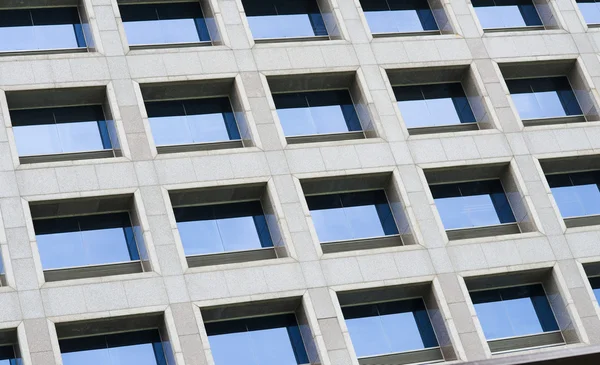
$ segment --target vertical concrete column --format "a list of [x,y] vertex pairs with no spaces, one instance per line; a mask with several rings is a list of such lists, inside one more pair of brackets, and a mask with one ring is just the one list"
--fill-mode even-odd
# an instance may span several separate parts
[[183,355],[184,360],[186,365],[204,365],[208,364],[200,335],[198,324],[192,303],[187,302],[183,303],[171,304],[171,308],[179,341]]
[[51,365],[60,363],[56,360],[60,359],[60,353],[54,353],[52,341],[48,327],[54,325],[45,318],[37,318],[35,319],[27,319],[23,321],[25,333],[27,338],[27,344],[32,365]]

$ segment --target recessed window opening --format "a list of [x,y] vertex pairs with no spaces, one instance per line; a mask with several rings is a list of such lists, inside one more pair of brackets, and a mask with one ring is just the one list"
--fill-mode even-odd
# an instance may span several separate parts
[[583,15],[584,19],[589,26],[596,26],[600,25],[600,5],[597,1],[593,0],[577,0],[577,4],[582,15]]
[[371,31],[375,35],[379,34],[394,33],[416,33],[433,31],[439,34],[439,29],[430,6],[426,0],[361,0],[361,5]]
[[532,1],[530,0],[471,0],[480,23],[484,30],[497,30],[515,28],[521,28],[530,27],[543,29],[543,23]]
[[600,215],[600,171],[590,171],[586,172],[579,172],[549,175],[546,176],[549,186],[563,218],[568,218],[595,215]]

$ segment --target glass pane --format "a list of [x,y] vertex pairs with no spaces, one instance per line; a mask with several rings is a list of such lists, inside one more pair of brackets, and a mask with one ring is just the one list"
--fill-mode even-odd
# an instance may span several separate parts
[[543,117],[554,117],[565,116],[566,114],[558,95],[556,91],[548,91],[546,92],[537,92],[534,94],[540,106],[542,113]]
[[238,217],[234,218],[222,219],[217,220],[217,225],[222,238],[223,246],[225,251],[231,251],[257,249],[262,247],[254,221],[252,217]]
[[168,117],[161,117],[149,118],[152,134],[156,145],[159,146],[185,144],[190,144],[194,142],[192,134],[190,130],[185,116],[172,116]]
[[56,125],[62,148],[62,152],[98,151],[104,149],[97,122],[79,122],[75,123],[60,123]]
[[254,353],[255,358],[257,358],[257,364],[264,365],[298,365],[289,338],[287,328],[274,328],[272,329],[258,330],[248,332]]
[[214,253],[223,252],[224,248],[216,221],[212,220],[197,221],[178,222],[177,225],[186,256],[193,255]]
[[112,365],[111,357],[107,349],[99,349],[95,350],[91,350],[63,353],[62,354],[63,365],[79,365],[83,364],[90,365]]
[[600,192],[596,184],[589,184],[585,185],[555,187],[551,188],[552,193],[563,217],[572,217],[589,215],[600,214]]
[[35,36],[34,27],[32,26],[19,26],[15,27],[0,27],[0,51],[12,51],[35,50],[37,49],[37,44]]
[[[213,357],[216,365],[237,365],[241,364],[256,365],[263,365],[258,360],[255,355],[251,339],[247,332],[239,332],[237,333],[231,333],[216,335],[209,335],[209,341]],[[235,348],[235,352],[231,350]]]
[[156,357],[155,356],[153,346],[150,342],[149,343],[143,344],[128,346],[114,347],[106,350],[108,353],[111,360],[110,365],[130,365],[134,364],[139,365],[157,365]]
[[500,14],[497,11],[498,7],[494,6],[485,6],[481,7],[474,7],[474,9],[481,25],[483,29],[502,28],[506,27],[504,21],[503,17],[498,15]]
[[385,236],[381,222],[378,214],[375,205],[365,205],[363,206],[356,206],[344,208],[347,221],[352,233],[352,237],[356,239],[359,238],[368,238]]
[[343,208],[335,208],[331,209],[311,210],[311,216],[320,242],[324,242],[353,239],[354,238],[351,227],[349,225]]
[[195,18],[186,18],[184,19],[150,20],[134,21],[125,21],[124,26],[128,42],[131,45],[167,44],[172,43],[184,43],[199,42],[200,40],[196,26]]
[[511,5],[507,6],[495,6],[495,12],[497,17],[501,18],[504,25],[504,27],[522,27],[527,25],[519,8],[519,6],[515,5]]
[[57,25],[44,25],[42,26],[38,25],[33,27],[37,45],[36,49],[62,49],[79,48],[73,24],[59,24]]
[[533,93],[521,93],[519,94],[511,94],[513,101],[521,119],[530,119],[543,118],[545,114],[542,110],[538,102],[538,100]]
[[435,203],[444,225],[445,229],[451,229],[495,225],[501,223],[493,203],[490,195],[474,195],[472,196],[467,196],[435,199]]
[[593,2],[577,2],[579,8],[587,24],[600,24],[600,9],[597,3]]
[[63,152],[60,143],[57,126],[54,124],[41,124],[39,125],[13,126],[13,131],[19,156],[40,155],[53,154]]
[[398,104],[403,119],[408,129],[409,128],[422,127],[427,126],[431,126],[435,125],[435,122],[430,114],[425,100],[410,100],[408,101],[399,101]]
[[174,43],[197,42],[201,41],[199,37],[195,19],[191,18],[185,19],[178,19],[160,20],[160,27],[162,34],[163,43]]
[[340,106],[341,105],[329,105],[327,106],[311,106],[310,111],[313,120],[319,134],[348,132],[348,127]]
[[484,303],[474,304],[475,309],[485,335],[488,340],[500,338],[511,337],[513,332],[508,314],[501,302],[490,302],[488,303]]
[[307,108],[295,108],[277,109],[277,113],[286,136],[311,135],[318,133],[318,130],[313,120],[310,108],[306,107]]
[[513,330],[512,336],[519,336],[539,333],[544,332],[542,328],[533,305],[531,298],[516,298],[518,299],[504,300],[503,302],[509,317],[511,326]]
[[366,11],[365,16],[366,18],[372,33],[384,33],[407,32],[414,32],[423,31],[423,27],[419,18],[416,10],[397,10],[393,11]]
[[437,99],[430,99],[426,100],[427,107],[429,111],[431,120],[433,123],[433,125],[445,125],[460,124],[461,122],[453,102],[451,98],[439,98]]
[[593,289],[593,291],[597,301],[600,302],[600,277],[591,277],[593,278],[589,278],[590,283]]
[[192,134],[193,141],[196,143],[206,142],[225,141],[229,140],[229,136],[222,113],[212,113],[214,114],[189,115],[186,117],[189,128]]
[[378,316],[391,345],[392,352],[400,352],[426,348],[425,347],[421,335],[414,316],[413,312],[404,312]]
[[155,20],[153,21],[124,21],[123,23],[128,43],[131,45],[136,45],[159,44],[166,43],[165,38],[162,34],[162,30],[160,26],[160,21]]
[[248,22],[254,39],[277,38],[300,37],[310,37],[315,35],[315,33],[308,14],[291,14],[287,15],[248,16]]

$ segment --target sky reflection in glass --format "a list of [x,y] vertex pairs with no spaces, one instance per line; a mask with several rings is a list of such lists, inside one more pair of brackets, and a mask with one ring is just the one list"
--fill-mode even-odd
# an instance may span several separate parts
[[514,223],[516,221],[501,184],[499,180],[490,180],[473,182],[432,185],[430,187],[438,211],[445,228],[448,229],[468,228],[495,225],[506,223]]
[[543,24],[531,0],[471,0],[482,28],[487,29],[509,28],[531,26],[542,26]]
[[597,301],[600,302],[600,277],[590,277],[589,280],[595,296]]
[[479,291],[470,293],[477,315],[487,340],[528,335],[559,330],[556,320],[541,284],[525,286]]
[[289,365],[308,364],[309,362],[296,319],[293,314],[269,316],[209,323],[205,324],[212,352],[216,365]]
[[6,345],[8,346],[0,346],[0,365],[21,365],[22,363],[21,359],[17,359],[15,356],[14,346],[10,345]]
[[546,177],[554,197],[563,218],[600,214],[600,192],[599,188],[600,180],[600,171],[592,171],[590,172],[569,173],[567,174],[547,175]]
[[252,34],[255,39],[284,38],[303,37],[324,36],[328,35],[322,16],[315,0],[243,0],[243,5]]
[[371,32],[375,34],[380,33],[392,33],[415,32],[438,30],[438,27],[428,3],[426,0],[361,0],[361,5],[370,28]]
[[512,98],[521,118],[525,120],[530,119],[558,117],[583,114],[567,78],[565,77],[552,77],[548,78],[540,78],[508,80],[506,82]]
[[317,234],[321,242],[337,241],[394,235],[399,233],[396,225],[384,191],[383,190],[308,196],[306,199]]
[[577,0],[577,4],[587,24],[600,24],[600,4],[593,0]]
[[439,346],[422,298],[408,300],[344,307],[342,310],[352,343],[358,357],[366,357],[421,349]]

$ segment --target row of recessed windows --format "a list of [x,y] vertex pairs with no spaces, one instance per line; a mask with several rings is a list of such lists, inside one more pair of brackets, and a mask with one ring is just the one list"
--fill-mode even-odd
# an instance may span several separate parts
[[[214,27],[214,20],[204,16],[199,1],[162,4],[121,4],[119,7],[128,42],[133,46],[200,44],[212,42],[209,27]],[[86,37],[90,34],[84,31],[77,7],[54,7],[46,8],[0,10],[0,51],[52,50],[86,48]],[[328,38],[328,30],[316,0],[296,0],[292,1],[276,0],[242,0],[244,9],[253,37],[257,40],[296,38],[301,39],[319,37]],[[376,35],[412,33],[440,33],[439,28],[430,6],[426,0],[361,0],[361,5],[371,31]],[[543,28],[543,23],[532,1],[528,0],[473,0],[472,4],[483,29],[489,30]],[[600,24],[600,9],[594,1],[580,0],[578,6],[588,24]]]

